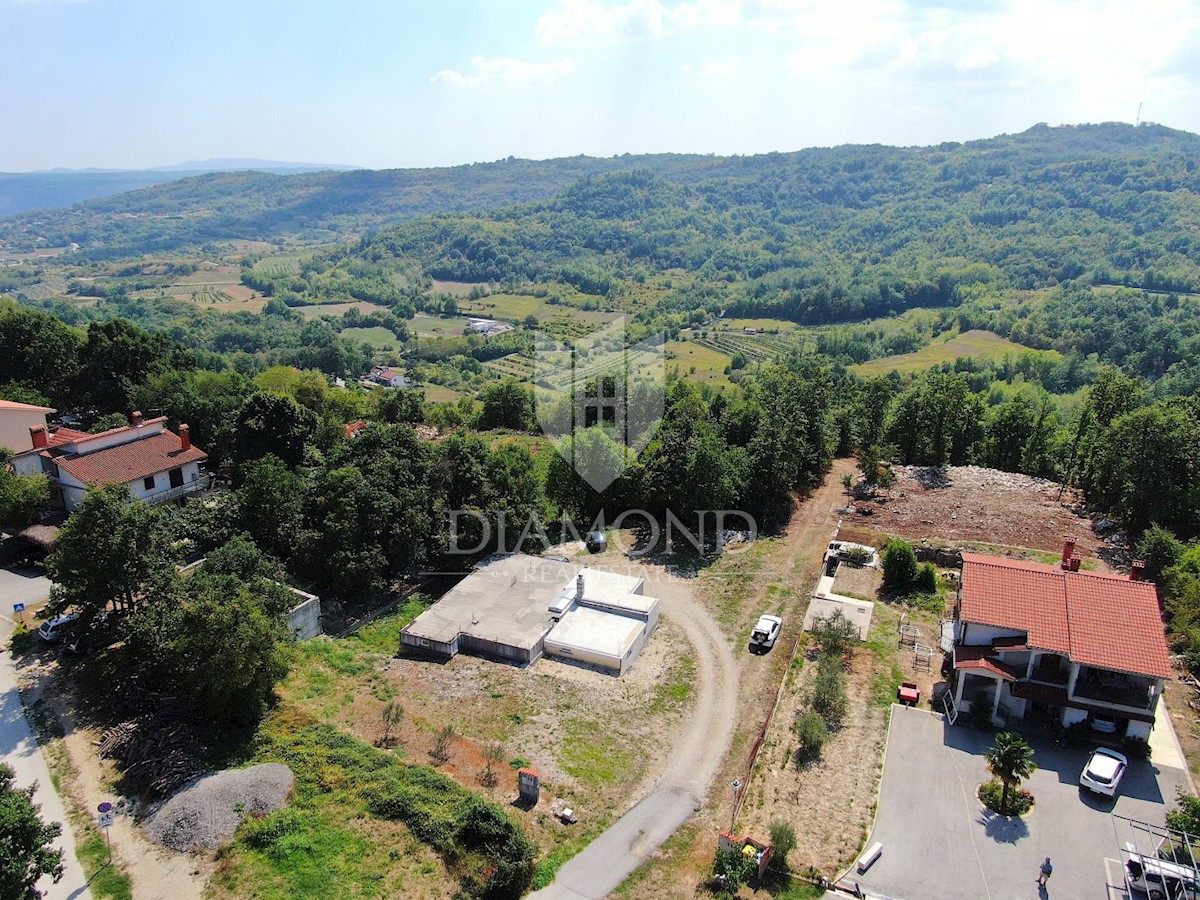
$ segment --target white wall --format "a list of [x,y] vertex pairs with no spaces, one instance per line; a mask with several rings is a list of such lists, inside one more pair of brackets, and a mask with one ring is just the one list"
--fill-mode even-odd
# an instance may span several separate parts
[[[156,496],[167,492],[173,489],[170,483],[169,469],[155,474],[155,485],[153,489],[147,490],[144,486],[143,479],[139,478],[130,483],[130,493],[135,500],[150,501]],[[187,486],[198,480],[200,475],[199,462],[187,462],[182,466],[183,484]]]
[[1136,738],[1148,741],[1152,727],[1151,723],[1129,720],[1125,736],[1132,738]]
[[963,632],[962,643],[971,646],[990,645],[998,638],[1022,636],[1026,634],[1025,631],[1006,629],[970,622],[963,622]]
[[46,426],[46,413],[38,410],[12,409],[0,409],[0,447],[5,447],[17,452],[32,449],[33,445],[29,429],[34,426]]

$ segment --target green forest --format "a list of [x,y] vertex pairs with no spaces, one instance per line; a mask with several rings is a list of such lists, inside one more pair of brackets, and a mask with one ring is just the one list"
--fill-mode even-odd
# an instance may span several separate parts
[[[745,509],[769,530],[785,521],[790,496],[818,482],[834,455],[859,454],[867,481],[886,478],[886,464],[983,465],[1062,481],[1079,488],[1095,511],[1118,519],[1135,537],[1161,526],[1183,542],[1197,538],[1200,490],[1200,174],[1195,163],[1200,137],[1156,126],[1108,125],[1032,129],[983,141],[918,148],[854,146],[747,157],[654,156],[502,162],[432,171],[215,174],[0,221],[0,251],[20,260],[0,271],[0,392],[6,398],[104,414],[161,409],[175,425],[183,421],[236,488],[220,503],[180,518],[181,538],[215,546],[246,532],[298,580],[351,596],[422,566],[448,566],[447,510],[473,508],[492,520],[591,519],[635,506],[660,515],[726,508]],[[596,494],[539,438],[534,405],[551,387],[535,379],[532,347],[537,337],[571,341],[624,316],[629,341],[665,340],[667,397],[656,437],[632,457],[599,426],[576,437],[584,451],[628,468],[605,493]],[[968,333],[1004,345],[1003,355],[929,356],[929,363],[888,370],[892,356],[929,353]],[[413,387],[386,391],[356,382],[374,363],[398,367]],[[485,338],[465,326],[469,315],[497,319],[513,328]],[[6,518],[27,517],[30,492],[11,487]],[[431,445],[412,429],[424,423],[451,435]],[[349,440],[343,426],[359,419],[372,426]],[[19,256],[34,246],[68,248],[32,258]],[[205,304],[203,289],[227,300]]]

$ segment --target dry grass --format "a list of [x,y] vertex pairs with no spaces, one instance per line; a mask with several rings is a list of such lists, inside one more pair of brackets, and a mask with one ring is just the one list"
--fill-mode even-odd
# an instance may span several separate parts
[[1055,351],[1038,351],[1011,341],[991,332],[980,330],[971,330],[957,335],[935,341],[917,351],[878,359],[850,367],[853,372],[864,377],[882,376],[892,371],[907,373],[919,372],[962,357],[986,361],[1000,361],[1006,356],[1017,356],[1029,353],[1044,355],[1057,359],[1062,357]]

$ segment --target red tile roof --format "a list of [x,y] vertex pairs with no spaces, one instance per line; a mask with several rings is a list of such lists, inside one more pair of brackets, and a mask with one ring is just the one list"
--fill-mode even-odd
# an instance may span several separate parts
[[186,450],[182,449],[180,438],[172,432],[166,430],[150,436],[89,453],[59,456],[54,461],[61,469],[88,485],[102,485],[116,483],[127,483],[192,462],[198,462],[207,458],[207,454],[194,446]]
[[954,650],[954,665],[956,669],[983,669],[999,675],[1007,681],[1018,681],[1019,673],[1012,667],[1006,664],[996,657],[992,647],[985,645],[976,646],[968,645],[957,645]]
[[1155,585],[1118,576],[1083,571],[1073,572],[1054,566],[965,553],[963,557],[960,609],[961,620],[1027,633],[1029,647],[1065,654],[1075,662],[1113,670],[1165,678],[1172,674]]
[[367,422],[360,420],[349,423],[344,426],[345,435],[348,439],[354,437],[367,427]]
[[59,427],[49,436],[48,443],[48,447],[53,447],[76,443],[91,436],[85,432],[79,431],[63,427]]

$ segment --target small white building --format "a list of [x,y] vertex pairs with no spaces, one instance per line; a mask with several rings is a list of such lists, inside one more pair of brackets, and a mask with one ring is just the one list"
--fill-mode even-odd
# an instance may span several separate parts
[[375,366],[371,370],[366,379],[371,383],[394,388],[407,386],[408,382],[405,374],[389,367],[381,366]]
[[471,332],[484,336],[489,336],[503,333],[514,330],[514,326],[508,323],[504,323],[489,319],[479,318],[468,318],[468,326]]
[[12,458],[14,470],[21,474],[43,473],[49,476],[52,488],[52,501],[72,512],[80,507],[89,488],[121,483],[129,486],[130,499],[152,504],[174,501],[207,487],[210,479],[200,468],[208,454],[192,445],[188,425],[181,425],[177,435],[165,428],[166,417],[144,420],[140,412],[134,412],[131,424],[92,435],[64,428],[49,432],[43,424],[29,428],[33,448]]
[[38,406],[0,399],[0,446],[19,453],[32,449],[31,429],[40,426],[45,428],[47,415],[56,412],[53,408]]
[[622,675],[637,658],[658,625],[659,599],[643,596],[643,578],[584,568],[560,593],[549,610],[559,620],[545,637],[544,645],[546,654],[600,666]]

